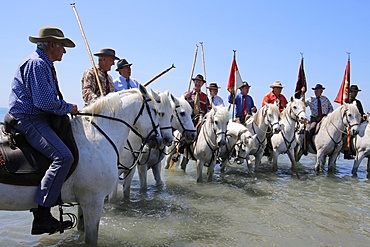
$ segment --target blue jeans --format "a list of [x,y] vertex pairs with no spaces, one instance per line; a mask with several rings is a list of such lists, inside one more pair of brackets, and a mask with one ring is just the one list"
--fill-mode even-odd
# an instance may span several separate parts
[[14,117],[18,120],[14,128],[24,135],[29,144],[52,161],[52,162],[41,181],[36,193],[34,200],[39,206],[52,207],[56,205],[63,184],[74,160],[73,156],[68,148],[60,139],[50,126],[50,115],[36,115],[14,114]]

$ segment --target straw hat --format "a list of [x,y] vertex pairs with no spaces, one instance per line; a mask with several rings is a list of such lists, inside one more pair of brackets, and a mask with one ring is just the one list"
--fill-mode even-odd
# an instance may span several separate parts
[[49,41],[60,43],[65,47],[71,47],[71,48],[75,47],[75,45],[73,41],[68,38],[64,37],[64,35],[62,31],[58,28],[51,26],[44,26],[46,27],[42,27],[39,31],[39,37],[29,36],[29,41],[33,43],[42,42],[51,42]]

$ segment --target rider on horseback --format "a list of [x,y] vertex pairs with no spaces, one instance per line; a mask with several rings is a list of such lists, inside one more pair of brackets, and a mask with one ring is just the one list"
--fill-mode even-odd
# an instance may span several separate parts
[[12,118],[13,127],[24,136],[31,146],[50,159],[52,162],[41,181],[33,201],[38,204],[38,209],[30,209],[33,213],[34,217],[31,233],[34,234],[53,233],[57,231],[62,231],[72,226],[72,222],[68,221],[60,222],[51,215],[50,209],[57,204],[60,196],[62,186],[74,160],[72,153],[64,143],[59,138],[51,127],[51,119],[56,115],[76,114],[78,109],[76,104],[67,103],[60,92],[53,62],[62,60],[63,53],[66,53],[65,47],[75,47],[74,42],[65,37],[62,31],[55,27],[47,26],[40,29],[39,33],[39,37],[29,37],[30,42],[37,44],[37,49],[19,65],[12,83],[12,88],[9,101],[9,110],[8,117]]
[[[305,142],[303,153],[307,156],[308,143],[310,143],[312,138],[315,133],[316,127],[323,117],[332,112],[333,112],[333,107],[330,101],[327,97],[322,95],[322,94],[325,89],[326,88],[321,85],[323,84],[316,84],[314,88],[311,89],[315,91],[314,92],[315,96],[311,96],[311,97],[306,99],[306,106],[309,106],[311,112],[310,121],[309,125],[307,129],[307,135],[305,139],[306,144]],[[303,95],[306,91],[305,87],[302,87],[301,91]]]

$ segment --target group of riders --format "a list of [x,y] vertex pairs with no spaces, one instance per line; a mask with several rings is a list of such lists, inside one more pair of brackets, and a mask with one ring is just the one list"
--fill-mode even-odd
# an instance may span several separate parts
[[[72,153],[55,132],[50,123],[53,116],[64,116],[68,114],[76,115],[78,111],[77,105],[65,101],[60,91],[57,77],[54,66],[54,61],[61,61],[63,56],[66,52],[65,48],[73,48],[76,44],[70,39],[65,37],[63,32],[58,28],[50,26],[40,28],[38,36],[29,36],[29,41],[36,44],[36,51],[29,55],[19,66],[13,79],[9,101],[9,111],[5,118],[4,122],[8,122],[17,132],[21,133],[32,147],[51,160],[51,164],[47,170],[38,187],[33,201],[39,206],[31,210],[34,216],[31,233],[35,234],[52,233],[73,227],[71,221],[60,221],[54,218],[50,211],[53,206],[60,204],[61,200],[61,188],[74,161]],[[86,105],[90,104],[100,97],[116,91],[138,87],[138,82],[131,78],[131,63],[117,57],[114,50],[109,48],[105,48],[94,54],[98,59],[98,64],[86,70],[82,77],[82,97]],[[222,98],[217,95],[219,87],[216,82],[209,85],[209,96],[200,90],[205,82],[203,75],[199,74],[192,78],[194,85],[193,89],[185,92],[183,96],[193,108],[193,123],[196,127],[202,120],[206,113],[211,110],[213,106],[225,106]],[[235,104],[235,121],[243,124],[252,114],[258,112],[253,100],[249,93],[250,86],[246,81],[239,87],[240,93],[231,91],[228,99],[229,103]],[[310,107],[311,113],[310,123],[311,135],[313,134],[315,125],[320,119],[334,110],[328,98],[322,95],[324,88],[320,83],[313,88],[315,95],[305,100],[306,105]],[[280,81],[276,81],[269,87],[273,90],[264,96],[262,104],[277,104],[281,113],[288,103],[282,92],[283,86]],[[360,90],[356,85],[352,85],[350,89],[349,102],[355,101],[364,121],[367,117],[363,110],[361,102],[355,97]],[[114,81],[108,72],[115,63],[118,59],[116,71],[120,74]]]

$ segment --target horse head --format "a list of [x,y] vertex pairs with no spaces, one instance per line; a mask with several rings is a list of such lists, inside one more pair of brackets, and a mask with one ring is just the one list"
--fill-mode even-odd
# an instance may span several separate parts
[[305,111],[306,107],[304,102],[300,99],[296,99],[292,97],[289,103],[284,111],[286,114],[290,114],[291,118],[300,123],[304,123],[307,119]]
[[252,135],[248,130],[245,130],[240,136],[239,140],[236,142],[235,147],[236,157],[240,158],[241,159],[247,159],[251,151],[257,148],[255,138],[256,140],[257,135],[256,134]]
[[278,106],[277,106],[274,104],[265,104],[265,105],[262,110],[261,108],[263,114],[262,114],[266,125],[268,125],[271,129],[273,133],[277,133],[281,130],[279,122],[280,120],[280,114]]
[[[153,101],[151,97],[148,93],[146,89],[143,85],[139,84],[138,89],[142,96],[142,106],[141,110],[135,120],[134,125],[138,126],[138,128],[145,129],[146,127],[147,131],[146,144],[151,148],[159,148],[162,143],[162,138],[158,122],[157,113],[158,112],[157,105]],[[146,111],[143,111],[145,107]],[[150,125],[148,128],[148,123]]]
[[206,120],[213,126],[213,131],[216,136],[216,142],[218,146],[219,147],[224,146],[226,142],[226,134],[229,115],[228,108],[226,107],[221,107],[213,106],[210,112],[208,112],[206,116]]
[[155,92],[151,89],[150,94],[154,102],[156,103],[158,120],[162,138],[162,144],[168,146],[172,143],[173,139],[171,121],[172,111],[172,107],[169,99],[167,94],[159,92]]
[[349,103],[349,104],[344,103],[342,107],[343,108],[343,112],[342,116],[344,125],[348,128],[348,131],[350,135],[354,135],[358,134],[358,128],[361,122],[361,116],[360,111],[359,113],[355,100],[353,103]]
[[167,91],[167,93],[169,96],[172,108],[173,114],[172,112],[171,124],[174,129],[179,131],[188,143],[194,141],[197,135],[196,131],[195,131],[191,116],[192,112],[191,106],[190,105],[186,100],[181,98],[177,98],[171,94]]

